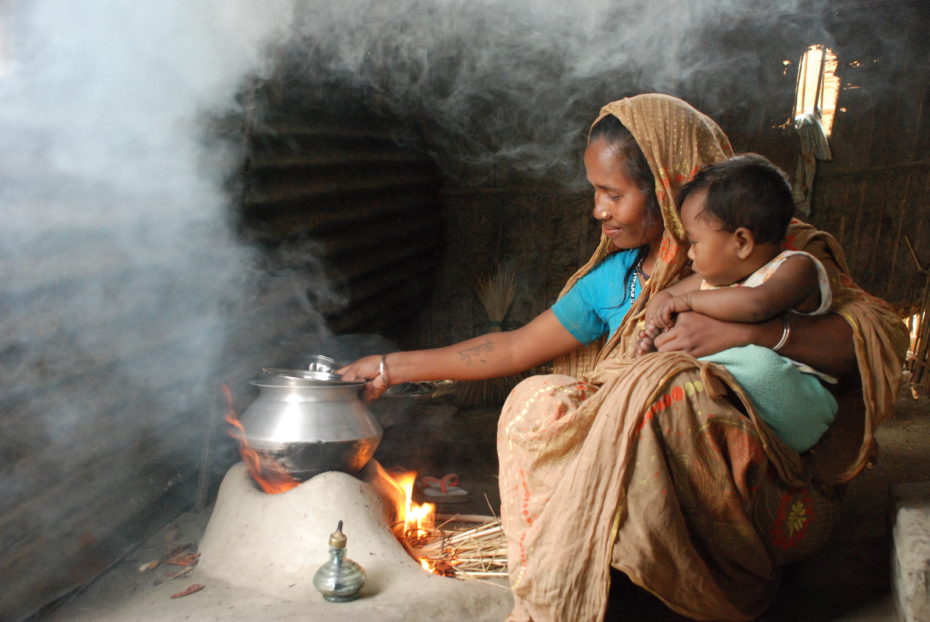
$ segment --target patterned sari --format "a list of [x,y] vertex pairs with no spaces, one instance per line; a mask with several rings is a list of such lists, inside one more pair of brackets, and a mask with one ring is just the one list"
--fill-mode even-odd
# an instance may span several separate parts
[[[671,196],[701,166],[730,156],[729,141],[713,121],[678,99],[662,95],[643,95],[610,104],[601,113],[615,115],[633,133],[651,166],[666,229],[655,272],[619,329],[608,342],[576,352],[557,363],[558,374],[528,378],[515,388],[504,407],[498,431],[503,526],[507,536],[510,579],[516,605],[509,620],[562,621],[601,620],[606,612],[611,565],[679,613],[700,620],[752,620],[768,607],[776,591],[779,567],[810,552],[827,539],[842,499],[843,485],[859,473],[874,452],[874,428],[893,411],[907,341],[903,323],[880,302],[866,294],[852,283],[841,250],[830,235],[794,220],[784,246],[809,252],[825,263],[835,295],[832,309],[851,325],[860,374],[844,383],[837,420],[813,449],[800,456],[781,442],[759,417],[743,390],[723,367],[675,353],[655,353],[635,360],[632,355],[640,320],[649,295],[673,282],[686,263],[683,233]],[[568,281],[565,291],[612,250],[608,239],[602,239],[591,260]]]

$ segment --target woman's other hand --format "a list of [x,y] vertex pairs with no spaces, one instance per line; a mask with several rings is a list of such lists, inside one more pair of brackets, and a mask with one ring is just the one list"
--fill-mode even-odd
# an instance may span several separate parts
[[365,401],[371,401],[379,398],[390,386],[380,373],[381,355],[370,355],[357,360],[335,371],[347,382],[366,381],[363,397]]
[[[696,312],[685,312],[677,315],[675,325],[655,338],[655,346],[660,352],[679,351],[698,357],[709,355],[729,348],[752,344],[770,348],[780,341],[785,327],[781,317],[761,323],[740,323],[717,320]],[[779,350],[779,354],[811,366],[820,371],[837,377],[856,372],[856,358],[851,328],[843,318],[832,313],[810,317],[790,313],[790,337]]]
[[660,352],[682,352],[697,357],[706,356],[726,349],[751,343],[751,325],[720,321],[695,312],[682,312],[677,315],[673,326],[655,337],[654,341],[656,349]]

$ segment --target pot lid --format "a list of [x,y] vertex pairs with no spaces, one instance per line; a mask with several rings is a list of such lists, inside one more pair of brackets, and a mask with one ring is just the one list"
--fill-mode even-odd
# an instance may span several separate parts
[[331,372],[291,369],[264,368],[258,376],[250,382],[254,385],[265,386],[301,386],[324,387],[330,386],[335,387],[358,386],[363,385],[364,381],[343,381],[339,375]]

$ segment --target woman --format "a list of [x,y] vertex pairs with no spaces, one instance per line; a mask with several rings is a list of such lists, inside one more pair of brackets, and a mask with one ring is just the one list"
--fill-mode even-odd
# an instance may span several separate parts
[[[713,121],[678,99],[650,93],[606,105],[592,127],[583,161],[595,193],[594,214],[604,225],[600,243],[591,259],[569,280],[558,303],[523,327],[511,332],[490,334],[444,348],[362,358],[341,370],[345,379],[368,378],[371,398],[398,382],[434,379],[479,379],[513,374],[556,357],[558,375],[530,377],[515,388],[504,407],[498,429],[502,509],[515,607],[511,620],[595,620],[605,615],[611,565],[682,614],[698,619],[747,620],[758,616],[771,602],[777,582],[777,567],[811,550],[825,539],[841,494],[840,485],[858,474],[871,454],[875,425],[892,411],[907,337],[900,320],[851,284],[840,249],[829,236],[794,221],[786,242],[817,256],[827,267],[836,297],[832,315],[755,324],[727,324],[694,313],[680,314],[674,327],[656,339],[657,353],[633,359],[641,316],[650,295],[678,279],[687,264],[683,232],[673,201],[679,187],[702,166],[732,155],[728,139]],[[770,347],[786,337],[781,353],[834,375],[850,377],[835,424],[813,450],[802,456],[790,450],[763,424],[739,386],[723,368],[693,358],[747,343]]]

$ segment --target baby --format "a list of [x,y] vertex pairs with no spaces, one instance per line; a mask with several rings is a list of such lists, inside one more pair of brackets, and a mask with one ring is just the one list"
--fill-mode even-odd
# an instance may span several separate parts
[[690,244],[688,252],[694,273],[655,295],[647,307],[639,348],[640,354],[654,350],[653,338],[672,325],[675,314],[692,310],[720,320],[739,322],[762,322],[782,314],[785,326],[780,341],[770,349],[757,346],[736,347],[701,359],[724,365],[751,398],[760,416],[785,443],[800,453],[812,447],[834,419],[838,404],[822,382],[835,383],[836,379],[777,354],[790,337],[789,312],[811,315],[826,313],[833,299],[824,266],[809,253],[782,249],[782,243],[794,210],[791,188],[784,174],[761,155],[746,154],[704,168],[678,193],[681,218]]

